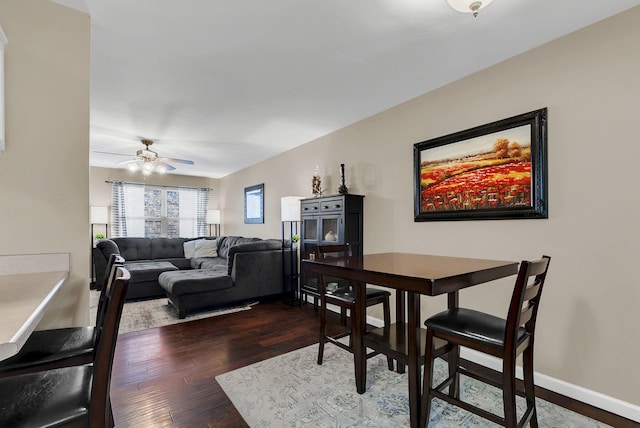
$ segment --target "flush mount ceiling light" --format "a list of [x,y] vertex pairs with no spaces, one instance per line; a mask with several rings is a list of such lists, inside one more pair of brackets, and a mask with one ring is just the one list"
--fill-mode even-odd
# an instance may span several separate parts
[[478,15],[478,11],[490,4],[494,0],[481,0],[483,1],[475,0],[447,0],[447,2],[454,10],[465,13],[472,13],[475,18]]

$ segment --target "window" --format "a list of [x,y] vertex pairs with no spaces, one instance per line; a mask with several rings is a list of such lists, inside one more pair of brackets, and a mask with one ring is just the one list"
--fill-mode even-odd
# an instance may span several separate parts
[[112,237],[191,237],[204,236],[206,232],[206,210],[208,205],[209,195],[209,189],[159,187],[128,183],[113,182],[112,222]]

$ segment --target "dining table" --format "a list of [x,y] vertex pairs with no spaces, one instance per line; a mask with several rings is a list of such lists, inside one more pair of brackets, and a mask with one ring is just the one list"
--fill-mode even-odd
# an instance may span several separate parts
[[[411,427],[418,427],[420,418],[421,382],[420,367],[424,349],[419,349],[424,343],[425,330],[420,326],[420,295],[435,296],[447,294],[447,308],[459,307],[459,290],[517,274],[519,262],[511,261],[393,252],[387,252],[332,259],[302,259],[305,276],[328,276],[352,281],[355,289],[356,303],[352,319],[352,340],[354,355],[355,381],[357,392],[363,394],[366,388],[366,348],[370,347],[389,356],[402,356],[407,363],[408,391]],[[366,283],[396,290],[396,322],[391,325],[367,331],[366,318]]]

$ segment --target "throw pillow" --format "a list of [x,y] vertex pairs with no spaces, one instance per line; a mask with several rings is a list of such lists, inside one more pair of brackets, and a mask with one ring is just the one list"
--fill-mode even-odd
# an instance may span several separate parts
[[217,240],[202,240],[196,244],[195,251],[195,258],[206,257],[218,257],[217,248]]
[[198,242],[204,241],[204,239],[201,239],[197,240],[193,240],[184,242],[183,246],[184,248],[184,252],[185,258],[186,258],[190,259],[195,257],[196,246]]

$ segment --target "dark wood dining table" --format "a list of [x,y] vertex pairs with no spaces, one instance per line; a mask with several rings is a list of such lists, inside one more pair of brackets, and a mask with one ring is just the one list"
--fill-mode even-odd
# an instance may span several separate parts
[[[366,345],[375,343],[377,350],[383,345],[388,351],[388,355],[405,354],[408,362],[408,389],[410,412],[410,423],[412,427],[418,427],[420,418],[421,378],[420,374],[421,356],[425,353],[420,348],[424,335],[420,322],[420,295],[433,296],[447,294],[447,303],[449,308],[457,307],[459,302],[458,290],[517,274],[518,262],[391,252],[351,257],[346,259],[303,260],[305,275],[323,275],[350,280],[354,283],[356,295],[356,309],[352,315],[355,376],[357,392],[361,394],[365,392],[366,382]],[[396,323],[389,327],[368,331],[366,325],[365,289],[366,283],[396,289]],[[406,312],[404,303],[406,294]]]

